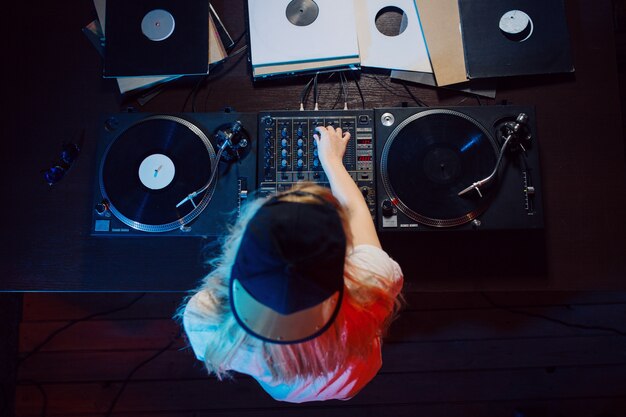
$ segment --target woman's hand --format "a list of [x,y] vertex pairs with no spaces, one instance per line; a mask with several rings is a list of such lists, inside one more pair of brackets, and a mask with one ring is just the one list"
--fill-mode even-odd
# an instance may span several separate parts
[[318,156],[328,179],[333,194],[346,210],[348,215],[353,245],[367,244],[380,247],[380,243],[376,231],[369,208],[361,192],[343,164],[343,159],[350,136],[349,132],[343,132],[340,128],[336,129],[332,126],[324,127],[318,126],[314,135],[318,150]]
[[336,129],[332,126],[322,127],[324,126],[319,126],[315,129],[317,133],[314,133],[314,138],[317,144],[319,161],[327,174],[329,169],[335,167],[339,164],[343,165],[343,158],[346,148],[351,136],[349,132],[342,132],[341,128]]

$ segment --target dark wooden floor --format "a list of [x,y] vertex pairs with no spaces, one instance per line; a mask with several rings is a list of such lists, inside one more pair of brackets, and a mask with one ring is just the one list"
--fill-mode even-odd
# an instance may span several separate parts
[[[16,416],[106,416],[112,407],[114,416],[308,416],[494,416],[563,417],[626,416],[626,293],[409,293],[408,305],[394,324],[383,350],[384,363],[381,373],[353,400],[346,402],[335,401],[298,406],[272,401],[249,377],[237,376],[234,381],[221,382],[207,376],[186,346],[171,318],[181,298],[182,294],[25,294],[19,341],[20,361],[16,399]],[[39,349],[40,343],[60,329],[64,329]]]

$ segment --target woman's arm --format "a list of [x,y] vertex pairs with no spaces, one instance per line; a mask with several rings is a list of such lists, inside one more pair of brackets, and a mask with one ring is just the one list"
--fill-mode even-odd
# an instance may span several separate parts
[[321,164],[328,178],[333,194],[346,209],[349,217],[349,223],[353,238],[353,245],[366,244],[381,247],[370,212],[365,200],[358,187],[343,165],[343,158],[350,136],[349,132],[342,133],[340,128],[336,129],[331,126],[326,127],[318,126],[314,135],[318,148],[318,153]]

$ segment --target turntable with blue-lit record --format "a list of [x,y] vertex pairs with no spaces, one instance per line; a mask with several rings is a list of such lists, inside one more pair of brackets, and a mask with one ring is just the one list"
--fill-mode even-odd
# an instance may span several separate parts
[[378,231],[533,228],[543,225],[538,188],[539,174],[537,149],[533,133],[534,110],[528,107],[514,106],[491,106],[475,107],[470,106],[454,108],[402,108],[376,109],[378,213]]

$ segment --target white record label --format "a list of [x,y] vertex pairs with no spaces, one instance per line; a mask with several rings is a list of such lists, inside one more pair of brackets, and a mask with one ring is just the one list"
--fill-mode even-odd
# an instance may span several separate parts
[[152,41],[162,41],[170,37],[174,31],[175,25],[175,20],[171,13],[162,9],[154,9],[147,13],[142,20],[141,25],[142,32],[146,37]]
[[142,184],[148,188],[154,190],[159,190],[164,188],[172,182],[175,174],[175,166],[172,160],[168,156],[161,154],[152,154],[145,158],[139,166],[138,175]]
[[524,41],[532,35],[533,29],[533,25],[532,20],[528,14],[520,10],[512,10],[505,13],[501,18],[499,24],[500,30],[508,37],[513,40],[520,42]]

